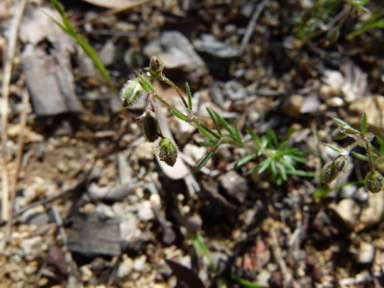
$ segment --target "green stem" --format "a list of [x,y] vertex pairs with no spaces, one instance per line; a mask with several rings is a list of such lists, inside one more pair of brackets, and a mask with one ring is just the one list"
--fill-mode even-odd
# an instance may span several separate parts
[[363,138],[366,143],[367,147],[367,152],[369,160],[370,169],[371,171],[374,170],[374,166],[373,162],[372,155],[370,147],[370,142],[366,139],[365,135]]
[[171,87],[175,89],[175,90],[178,94],[183,103],[184,107],[188,108],[189,107],[181,92],[181,90],[170,80],[165,76],[164,77],[163,73],[159,79],[164,82],[171,86]]

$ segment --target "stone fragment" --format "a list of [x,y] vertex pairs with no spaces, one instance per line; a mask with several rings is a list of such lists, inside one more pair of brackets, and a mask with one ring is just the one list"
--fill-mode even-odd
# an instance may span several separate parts
[[102,48],[98,54],[101,61],[105,66],[109,66],[109,65],[113,64],[114,59],[115,55],[116,48],[113,42],[111,41],[107,41]]
[[362,264],[368,264],[373,262],[375,257],[375,248],[372,244],[365,242],[361,242],[359,247],[359,251],[357,257],[358,262]]
[[158,56],[164,63],[165,67],[169,69],[180,68],[189,74],[190,81],[197,81],[199,78],[207,73],[207,69],[204,62],[196,52],[190,42],[184,35],[177,31],[168,31],[170,32],[165,32],[157,39],[152,41],[144,48],[144,52],[147,57]]
[[20,246],[24,253],[27,261],[31,261],[36,259],[42,256],[42,248],[43,240],[41,236],[38,236],[23,240],[20,245]]
[[142,255],[138,257],[136,257],[133,261],[133,267],[132,265],[133,270],[138,271],[138,272],[142,271],[143,268],[145,263],[146,263],[147,257],[146,255]]
[[131,272],[133,268],[133,260],[125,254],[123,256],[123,260],[121,264],[119,266],[117,273],[118,278],[126,277],[126,276],[130,275]]
[[371,227],[372,226],[380,222],[384,219],[384,190],[380,191],[382,192],[374,193],[369,193],[369,197],[367,202],[364,206],[361,212],[360,219],[360,224],[358,228],[358,230]]
[[200,39],[196,39],[193,43],[197,51],[206,53],[214,57],[227,59],[235,57],[238,55],[238,51],[233,47],[227,44],[216,39],[214,35],[208,34],[203,34]]
[[382,112],[384,109],[384,96],[380,95],[371,95],[359,99],[353,102],[349,107],[349,110],[352,112],[344,119],[347,123],[359,129],[360,129],[361,117],[365,112],[367,117],[368,131],[379,134],[384,132],[384,115]]
[[230,171],[220,177],[220,183],[229,195],[235,198],[241,203],[243,203],[249,191],[249,187],[245,178],[241,176],[234,171]]
[[242,85],[238,82],[235,80],[231,80],[225,83],[225,85],[226,91],[229,97],[232,101],[242,100],[246,98],[247,96],[247,92],[243,85]]
[[332,203],[329,207],[334,210],[344,223],[346,227],[352,230],[354,229],[358,221],[361,209],[359,205],[356,203],[354,199],[353,199],[347,198],[349,199],[344,199],[340,201],[337,205],[333,204]]

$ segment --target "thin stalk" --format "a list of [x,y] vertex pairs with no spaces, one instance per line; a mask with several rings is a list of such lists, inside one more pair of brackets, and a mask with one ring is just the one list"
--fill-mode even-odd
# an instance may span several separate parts
[[184,107],[189,108],[189,107],[181,92],[181,90],[170,80],[165,76],[164,77],[163,73],[159,79],[164,82],[171,86],[171,87],[175,89],[183,103]]
[[[188,116],[170,104],[161,96],[157,93],[153,93],[154,97],[157,99],[169,109],[171,110],[175,110],[184,116],[188,119]],[[202,127],[210,134],[215,138],[219,140],[220,140],[220,137],[204,124],[194,117],[190,122],[194,122],[197,127],[201,126]]]
[[370,143],[366,138],[365,136],[364,138],[363,138],[367,145],[367,152],[369,160],[370,170],[372,171],[374,170],[374,166],[373,162],[372,155],[370,147]]

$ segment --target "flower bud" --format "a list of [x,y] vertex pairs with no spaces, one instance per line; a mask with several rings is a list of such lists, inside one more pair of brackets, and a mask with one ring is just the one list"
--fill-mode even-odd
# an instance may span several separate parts
[[164,64],[162,60],[158,57],[157,56],[153,56],[151,59],[149,69],[150,67],[150,72],[152,72],[152,74],[157,75],[161,74],[164,68]]
[[329,42],[331,44],[335,43],[339,37],[340,33],[340,31],[338,27],[332,29],[327,32],[326,38]]
[[142,128],[144,135],[149,142],[154,142],[161,134],[161,130],[157,119],[154,113],[149,111],[147,111],[142,115],[144,116],[139,117],[140,121],[140,124]]
[[170,166],[173,167],[176,161],[178,153],[178,150],[176,145],[173,141],[165,137],[160,140],[159,145],[159,155],[158,155],[160,160],[163,161]]
[[373,170],[369,172],[366,176],[365,181],[365,185],[368,191],[369,190],[371,192],[376,193],[381,191],[383,187],[383,176],[377,170],[373,169]]
[[340,172],[336,169],[334,161],[330,162],[325,165],[324,166],[322,170],[322,182],[328,184],[335,180],[339,174]]
[[122,107],[127,107],[131,105],[140,97],[146,93],[145,91],[140,84],[138,79],[133,79],[126,82],[126,83],[121,90],[120,94],[120,98],[122,102]]

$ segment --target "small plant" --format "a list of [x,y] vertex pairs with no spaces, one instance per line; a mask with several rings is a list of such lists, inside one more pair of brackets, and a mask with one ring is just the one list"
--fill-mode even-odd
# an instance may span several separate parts
[[[365,114],[363,114],[361,122],[361,130],[354,129],[347,123],[337,118],[333,118],[333,119],[339,127],[332,135],[337,139],[341,139],[349,137],[355,140],[352,144],[345,148],[341,149],[328,145],[326,145],[340,154],[332,161],[324,165],[322,172],[322,181],[327,184],[332,182],[338,177],[340,173],[344,171],[349,159],[349,155],[352,153],[356,158],[369,162],[369,171],[366,175],[365,180],[365,186],[368,191],[375,193],[380,192],[383,187],[383,176],[380,171],[383,171],[384,157],[384,136],[377,136],[371,132],[367,132],[367,119]],[[365,155],[351,151],[358,146],[363,148],[367,151]],[[380,147],[378,151],[371,143],[375,137]]]
[[[205,142],[199,142],[203,147],[211,147],[211,149],[201,160],[196,166],[193,173],[198,172],[208,161],[222,144],[228,144],[234,147],[245,148],[251,152],[231,168],[237,168],[252,160],[257,157],[263,161],[248,172],[252,173],[256,172],[260,173],[269,170],[275,182],[279,185],[287,179],[287,175],[294,174],[305,176],[312,176],[312,174],[301,171],[296,171],[295,166],[298,163],[306,163],[305,158],[306,154],[290,146],[288,142],[292,129],[289,130],[281,144],[272,129],[268,129],[265,137],[260,138],[252,131],[251,127],[247,126],[247,131],[252,137],[253,143],[246,143],[241,133],[238,128],[236,121],[231,125],[217,112],[207,108],[208,113],[215,127],[215,131],[209,128],[199,120],[195,116],[192,111],[192,97],[188,82],[186,85],[187,102],[184,98],[180,89],[170,80],[163,73],[164,65],[161,59],[155,56],[151,59],[149,67],[145,68],[138,73],[137,76],[127,82],[122,89],[120,95],[123,107],[127,107],[133,104],[138,98],[147,96],[147,106],[143,115],[139,117],[142,130],[148,141],[152,142],[160,138],[158,150],[159,159],[172,167],[175,164],[177,156],[177,146],[169,139],[164,137],[162,133],[156,117],[156,113],[154,107],[156,99],[166,106],[176,117],[196,127],[204,135],[209,139]],[[174,88],[183,103],[184,111],[180,111],[167,102],[164,98],[157,93],[151,82],[154,78],[162,81]]]
[[[320,41],[326,46],[335,43],[338,39],[340,35],[340,30],[344,22],[350,17],[359,18],[362,14],[362,12],[370,12],[365,6],[370,0],[314,0],[311,8],[304,10],[296,21],[298,28],[297,37],[307,43],[324,32],[325,38]],[[346,40],[351,40],[355,37],[372,29],[384,27],[384,20],[380,11],[375,11],[367,21],[363,23],[361,27],[352,32],[346,36]],[[341,10],[338,14],[335,12]]]

